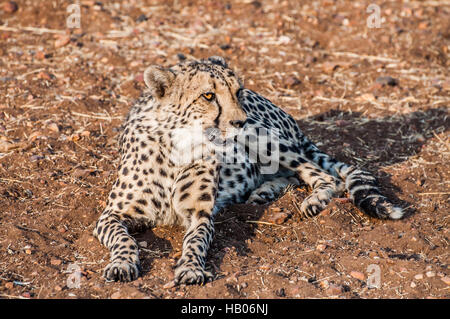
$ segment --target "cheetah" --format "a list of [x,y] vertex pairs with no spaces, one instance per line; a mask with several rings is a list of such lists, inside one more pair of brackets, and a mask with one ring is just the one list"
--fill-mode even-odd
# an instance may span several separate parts
[[205,258],[214,233],[213,217],[217,210],[215,206],[220,165],[214,151],[234,134],[232,129],[238,130],[247,118],[237,98],[243,85],[233,71],[212,57],[204,60],[187,61],[170,68],[151,66],[144,71],[144,81],[147,88],[130,110],[124,122],[119,140],[120,163],[118,167],[118,176],[109,194],[106,206],[95,226],[94,235],[110,250],[111,260],[104,271],[104,277],[110,281],[131,281],[139,277],[140,267],[137,242],[128,232],[135,227],[174,224],[182,224],[186,229],[182,249],[182,254],[175,268],[175,280],[177,284],[202,283],[212,278],[211,273],[205,270]]
[[[247,203],[261,204],[271,201],[279,195],[279,191],[289,184],[285,177],[279,178],[280,172],[287,171],[293,173],[312,188],[312,193],[301,204],[301,213],[306,217],[313,217],[320,213],[334,197],[341,196],[344,191],[348,192],[351,201],[362,211],[370,216],[381,219],[401,219],[405,214],[405,210],[395,205],[385,196],[381,193],[375,177],[371,174],[354,166],[341,162],[323,152],[305,136],[294,119],[280,108],[259,94],[248,89],[242,89],[239,99],[241,104],[248,117],[244,125],[244,133],[250,129],[254,135],[255,128],[262,128],[276,132],[278,143],[258,143],[257,147],[247,146],[248,150],[263,158],[279,162],[280,170],[276,175],[269,175],[269,179],[253,191]],[[293,182],[291,174],[289,182]],[[270,155],[276,152],[276,156]]]
[[[312,188],[312,193],[302,202],[300,209],[303,217],[313,217],[320,213],[329,203],[333,197],[339,197],[346,191],[349,195],[351,201],[362,211],[370,216],[381,219],[401,219],[405,214],[405,210],[395,205],[380,191],[376,178],[371,174],[354,166],[341,162],[323,152],[303,134],[297,123],[292,117],[270,101],[252,90],[244,88],[239,93],[239,101],[247,116],[243,129],[234,139],[235,153],[240,154],[240,160],[232,162],[222,162],[222,167],[219,174],[219,181],[217,201],[216,206],[222,207],[229,203],[246,203],[259,205],[268,203],[276,199],[288,188],[297,185],[302,181]],[[274,170],[267,172],[263,163],[277,164]],[[265,144],[261,137],[261,131],[265,135],[270,132],[270,137]],[[228,66],[222,58],[223,67]]]
[[[201,284],[213,279],[213,275],[205,269],[205,260],[214,232],[214,217],[224,207],[233,203],[264,204],[275,200],[287,188],[305,181],[313,190],[301,205],[302,215],[311,217],[320,213],[333,198],[347,191],[355,205],[373,217],[399,219],[405,214],[402,209],[393,205],[379,190],[375,179],[371,174],[336,160],[319,150],[302,132],[293,118],[264,97],[243,87],[241,82],[222,57],[211,57],[204,60],[184,61],[170,68],[150,67],[143,73],[147,88],[127,115],[119,141],[119,148],[121,156],[117,179],[109,195],[106,207],[95,226],[94,235],[110,249],[111,261],[104,271],[104,277],[111,281],[131,281],[138,277],[140,270],[138,246],[128,230],[137,225],[149,226],[181,223],[186,229],[182,249],[182,254],[175,267],[174,284]],[[192,128],[200,128],[200,134],[191,134]]]

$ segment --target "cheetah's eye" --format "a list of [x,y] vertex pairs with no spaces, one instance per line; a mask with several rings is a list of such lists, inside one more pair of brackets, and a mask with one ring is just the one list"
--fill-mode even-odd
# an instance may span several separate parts
[[215,97],[215,94],[211,92],[207,92],[207,93],[202,94],[203,98],[204,98],[208,101],[212,101]]

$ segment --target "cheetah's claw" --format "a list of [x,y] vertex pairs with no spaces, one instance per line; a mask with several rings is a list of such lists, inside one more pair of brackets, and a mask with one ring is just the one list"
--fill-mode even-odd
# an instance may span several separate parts
[[135,280],[138,278],[140,268],[138,264],[135,264],[124,261],[114,261],[109,264],[106,267],[103,274],[104,278],[108,281],[116,281],[127,282]]
[[187,264],[188,265],[181,265],[176,268],[175,273],[175,277],[174,281],[175,285],[186,284],[204,284],[213,280],[214,277],[212,273],[203,269],[202,268]]

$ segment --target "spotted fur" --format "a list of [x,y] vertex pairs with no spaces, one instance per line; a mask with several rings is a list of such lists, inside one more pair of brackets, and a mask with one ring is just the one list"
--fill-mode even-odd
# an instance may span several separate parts
[[[355,204],[370,216],[397,219],[403,216],[403,210],[393,205],[379,190],[373,176],[357,168],[338,161],[319,150],[301,131],[294,119],[268,100],[254,92],[243,88],[237,76],[220,57],[212,57],[206,60],[185,61],[169,69],[158,66],[149,67],[143,74],[147,89],[128,113],[119,139],[120,159],[117,178],[108,197],[107,205],[96,225],[94,234],[111,252],[111,261],[104,271],[104,278],[113,281],[132,281],[140,274],[139,250],[135,239],[128,233],[132,227],[171,224],[182,224],[186,229],[181,256],[175,267],[175,284],[203,283],[212,279],[212,274],[205,269],[206,256],[214,234],[214,216],[224,207],[232,203],[262,204],[275,200],[288,187],[299,184],[300,179],[312,187],[312,192],[301,205],[303,215],[314,216],[324,209],[331,199],[346,190]],[[260,129],[276,132],[273,139],[264,144],[256,143]],[[277,169],[269,174],[264,171],[269,161],[276,161]],[[227,129],[244,126],[244,130],[229,132]],[[232,150],[233,157],[226,156]],[[200,127],[200,134],[195,130]]]
[[186,227],[181,258],[177,263],[175,271],[175,283],[204,283],[213,277],[205,268],[205,260],[208,248],[212,240],[214,229],[213,224],[220,166],[216,154],[217,145],[204,136],[208,130],[215,130],[224,141],[228,137],[228,129],[242,124],[247,119],[236,97],[242,85],[236,75],[218,57],[207,60],[191,61],[167,69],[157,66],[149,67],[143,75],[148,88],[130,111],[125,121],[119,143],[121,156],[117,179],[109,195],[106,207],[95,227],[94,234],[111,252],[111,261],[104,271],[104,278],[113,281],[131,281],[138,277],[140,270],[138,245],[129,232],[130,227],[143,225],[180,224]]
[[[341,194],[344,190],[348,192],[353,203],[364,212],[371,216],[383,219],[400,219],[404,214],[404,210],[396,206],[386,197],[382,194],[373,175],[354,166],[346,164],[335,159],[318,149],[302,132],[293,118],[267,99],[250,90],[246,89],[241,92],[240,101],[248,117],[245,127],[250,128],[261,127],[277,131],[279,156],[274,159],[279,161],[281,167],[297,172],[300,178],[313,188],[312,194],[305,199],[300,208],[305,216],[315,216],[323,210],[333,197]],[[258,149],[258,156],[264,156],[269,153],[265,147]]]

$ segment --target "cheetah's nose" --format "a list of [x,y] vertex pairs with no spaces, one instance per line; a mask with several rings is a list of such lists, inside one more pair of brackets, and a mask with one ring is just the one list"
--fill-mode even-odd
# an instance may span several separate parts
[[244,121],[238,120],[232,120],[229,122],[233,127],[238,128],[242,128],[244,125]]

